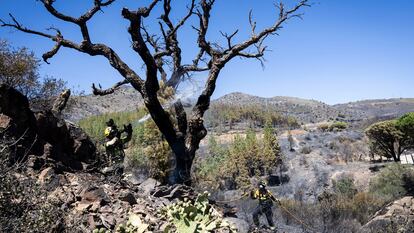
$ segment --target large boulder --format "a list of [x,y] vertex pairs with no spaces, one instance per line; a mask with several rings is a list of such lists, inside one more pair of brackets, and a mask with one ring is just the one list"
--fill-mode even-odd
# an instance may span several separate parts
[[95,145],[87,134],[77,125],[71,122],[65,121],[66,124],[68,128],[70,137],[73,139],[72,152],[73,158],[80,161],[87,162],[95,159],[96,146]]
[[94,144],[90,139],[86,133],[84,133],[82,129],[72,123],[56,117],[51,111],[44,111],[35,113],[36,119],[36,124],[39,136],[54,147],[51,154],[53,160],[54,159],[73,169],[82,169],[82,165],[81,162],[87,162],[93,160],[95,157],[96,148]]
[[[28,154],[40,156],[46,159],[52,159],[61,164],[72,169],[79,170],[83,168],[82,162],[94,161],[95,157],[96,147],[87,134],[82,131],[79,127],[72,123],[68,122],[61,118],[60,112],[65,104],[61,104],[53,110],[40,111],[35,113],[31,111],[28,99],[22,94],[15,89],[3,84],[0,87],[0,132],[2,137],[17,143],[8,143],[15,145],[14,148],[10,148],[10,161],[20,160]],[[70,94],[69,90],[65,92],[57,98],[60,99],[64,97],[66,101]]]
[[29,107],[29,102],[27,98],[15,89],[1,83],[0,88],[0,136],[3,142],[13,146],[8,147],[9,150],[8,159],[10,163],[21,159],[28,154],[34,152],[40,153],[42,148],[42,147],[36,137],[36,120],[33,113]]
[[1,83],[0,88],[0,113],[3,115],[2,119],[5,119],[5,116],[9,117],[8,126],[10,131],[17,135],[22,135],[28,129],[33,129],[35,126],[35,119],[33,113],[29,107],[29,102],[27,98],[22,94],[15,89],[11,87]]
[[361,232],[366,233],[385,233],[392,232],[405,233],[409,233],[414,232],[414,197],[404,197],[388,205],[381,210],[377,212],[373,219],[371,220],[361,228]]

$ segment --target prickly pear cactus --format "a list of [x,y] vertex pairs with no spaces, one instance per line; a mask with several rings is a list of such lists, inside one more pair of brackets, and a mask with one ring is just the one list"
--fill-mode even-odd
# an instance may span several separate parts
[[119,225],[116,231],[116,233],[142,233],[146,232],[149,226],[148,224],[144,223],[138,215],[134,214],[133,214],[131,215],[130,215],[129,219],[126,224],[123,224]]
[[198,195],[195,201],[187,200],[181,201],[171,205],[162,210],[163,215],[167,218],[170,223],[171,228],[175,228],[177,232],[184,233],[194,233],[215,232],[221,228],[224,232],[236,232],[236,230],[223,220],[219,213],[209,204],[208,198],[209,194],[207,192]]
[[91,232],[94,233],[111,233],[111,231],[110,231],[105,228],[97,228],[99,229],[95,229]]

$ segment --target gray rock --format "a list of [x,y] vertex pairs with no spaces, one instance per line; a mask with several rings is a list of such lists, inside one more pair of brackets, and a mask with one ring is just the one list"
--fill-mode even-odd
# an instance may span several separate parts
[[137,204],[136,198],[134,196],[130,191],[125,190],[124,192],[123,190],[119,196],[119,200],[129,203],[131,205]]
[[110,200],[104,189],[99,187],[89,187],[82,192],[81,197],[82,201],[90,202],[90,203],[94,202],[98,202],[102,204],[100,205],[105,205],[105,204],[110,202]]
[[249,232],[249,223],[246,221],[242,219],[237,218],[233,218],[227,217],[228,218],[224,218],[224,220],[231,224],[233,226],[237,229],[239,233],[245,233]]
[[38,178],[38,182],[39,180],[40,184],[45,184],[49,182],[53,177],[55,174],[55,172],[53,168],[51,167],[50,167],[43,169],[40,173],[40,174]]
[[145,195],[150,195],[153,190],[158,186],[160,185],[160,182],[152,178],[149,178],[142,183],[139,186],[140,191],[142,195],[147,196]]
[[361,232],[366,233],[396,232],[401,233],[409,233],[414,232],[414,197],[405,197],[395,201],[376,213],[375,217],[366,224],[361,228]]

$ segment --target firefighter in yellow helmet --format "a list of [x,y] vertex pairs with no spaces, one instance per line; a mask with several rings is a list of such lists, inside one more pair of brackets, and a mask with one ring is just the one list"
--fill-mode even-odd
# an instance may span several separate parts
[[[105,138],[105,147],[108,160],[110,166],[117,164],[121,164],[125,156],[124,149],[124,144],[128,142],[131,138],[132,134],[132,128],[131,124],[127,125],[124,125],[124,129],[120,130],[119,131],[113,119],[109,119],[106,123],[106,127],[104,132]],[[126,136],[122,137],[122,133],[126,133]]]
[[266,183],[263,181],[261,181],[258,188],[252,191],[250,195],[252,199],[258,199],[259,203],[253,213],[253,220],[256,227],[259,227],[259,219],[260,215],[264,214],[266,217],[271,230],[274,230],[275,228],[273,220],[273,211],[272,213],[273,202],[280,204],[280,200],[274,197],[272,193],[268,190],[266,188]]

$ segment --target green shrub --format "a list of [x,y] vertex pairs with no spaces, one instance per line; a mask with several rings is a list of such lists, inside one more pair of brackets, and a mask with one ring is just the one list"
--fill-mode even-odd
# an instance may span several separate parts
[[330,125],[328,130],[331,131],[341,131],[346,129],[347,127],[348,129],[348,124],[345,122],[335,122]]
[[326,132],[331,131],[329,132],[336,131],[340,131],[344,130],[348,128],[348,124],[345,122],[335,121],[337,122],[329,123],[325,123],[318,125],[318,129],[323,132]]
[[370,184],[370,192],[389,201],[391,201],[404,196],[410,191],[408,183],[414,180],[414,170],[412,167],[399,164],[395,163],[388,166],[379,173],[378,176],[373,179]]
[[341,178],[333,181],[333,188],[335,192],[336,193],[343,196],[350,198],[354,197],[357,192],[357,190],[354,184],[354,179],[350,177],[346,176],[345,176]]

